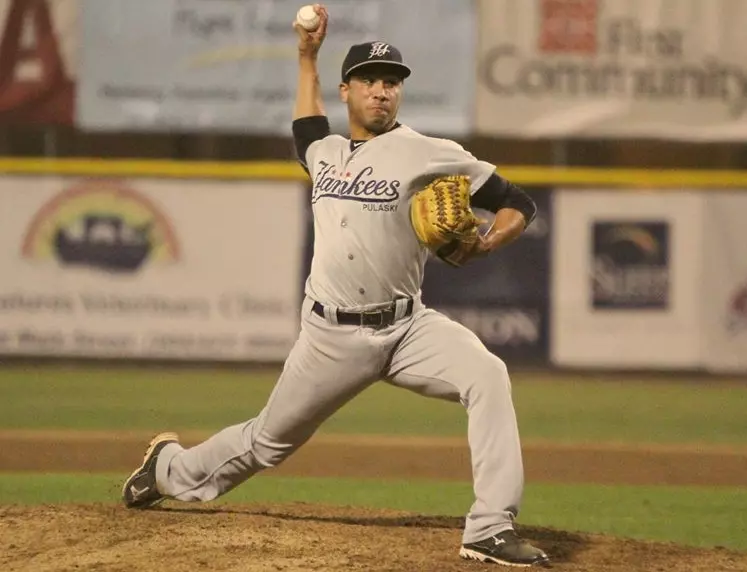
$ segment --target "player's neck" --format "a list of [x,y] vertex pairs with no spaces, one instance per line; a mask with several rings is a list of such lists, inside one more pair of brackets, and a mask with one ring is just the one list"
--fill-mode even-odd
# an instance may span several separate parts
[[377,136],[377,134],[369,131],[362,126],[354,125],[350,125],[350,139],[353,141],[367,141],[372,139]]
[[395,120],[389,125],[385,131],[376,133],[370,131],[358,124],[350,124],[350,141],[361,142],[370,140],[380,135],[387,133],[400,126],[399,122]]

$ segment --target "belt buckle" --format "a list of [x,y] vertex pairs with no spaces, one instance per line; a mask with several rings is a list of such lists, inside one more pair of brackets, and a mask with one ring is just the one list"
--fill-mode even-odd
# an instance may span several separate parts
[[[379,328],[384,326],[384,314],[382,310],[372,310],[370,311],[365,311],[361,312],[361,326],[369,326]],[[378,321],[367,321],[367,318],[375,317],[373,316],[378,316]]]

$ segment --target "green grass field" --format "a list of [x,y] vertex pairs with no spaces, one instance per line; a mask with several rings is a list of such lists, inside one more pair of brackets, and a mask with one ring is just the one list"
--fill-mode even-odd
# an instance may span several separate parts
[[[27,428],[122,429],[134,430],[189,429],[214,430],[250,418],[262,408],[278,374],[216,369],[68,367],[7,367],[0,368],[0,429]],[[571,442],[678,443],[747,444],[747,382],[741,384],[736,380],[664,381],[660,378],[531,374],[519,372],[513,378],[513,394],[523,438]],[[380,382],[341,409],[321,428],[321,432],[367,434],[464,436],[467,421],[461,406],[425,398]]]
[[[249,418],[261,408],[275,381],[275,372],[260,373],[223,369],[69,367],[49,365],[0,367],[0,429],[213,430]],[[626,376],[584,376],[519,373],[514,376],[514,397],[524,440],[539,439],[568,443],[591,442],[739,445],[747,444],[747,385],[735,380],[683,380]],[[683,487],[653,487],[528,484],[520,523],[708,546],[720,545],[747,551],[747,488]],[[434,481],[397,481],[295,478],[262,475],[226,496],[220,503],[295,501],[394,508],[431,514],[462,516],[472,502],[471,484]],[[461,406],[420,397],[379,383],[338,412],[322,427],[322,432],[367,434],[464,435],[466,420]],[[122,475],[18,474],[0,474],[0,503],[117,502]]]

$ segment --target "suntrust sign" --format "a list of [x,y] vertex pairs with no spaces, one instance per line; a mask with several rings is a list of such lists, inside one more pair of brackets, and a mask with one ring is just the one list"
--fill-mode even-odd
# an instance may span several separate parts
[[740,30],[747,21],[747,5],[736,0],[651,0],[645,3],[630,3],[625,0],[538,0],[518,7],[519,0],[495,0],[483,4],[482,22],[477,95],[478,130],[491,135],[550,136],[650,136],[673,138],[747,140],[747,61],[741,55],[747,52],[747,40]]

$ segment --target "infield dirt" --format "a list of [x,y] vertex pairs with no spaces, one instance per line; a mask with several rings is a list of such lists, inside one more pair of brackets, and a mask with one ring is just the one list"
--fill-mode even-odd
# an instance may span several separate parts
[[[499,567],[459,560],[457,554],[462,528],[462,518],[421,516],[392,511],[299,504],[235,506],[198,506],[167,503],[152,511],[129,511],[117,505],[0,506],[0,570],[9,572],[128,571],[208,571],[212,572],[385,570],[394,572],[495,570]],[[686,447],[563,446],[531,442],[524,447],[528,482],[591,482],[598,483],[743,485],[747,470],[747,451],[727,448],[717,450]],[[351,437],[318,436],[273,472],[279,475],[399,478],[434,478],[466,481],[470,479],[469,454],[465,442],[459,439]],[[721,549],[703,549],[522,526],[518,531],[551,554],[554,570],[587,572],[690,571],[747,571],[747,554]],[[134,433],[0,432],[0,471],[128,471],[139,464],[148,436]],[[205,435],[182,435],[187,446]]]

